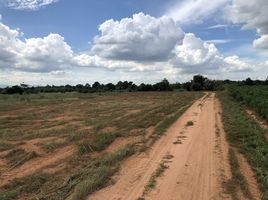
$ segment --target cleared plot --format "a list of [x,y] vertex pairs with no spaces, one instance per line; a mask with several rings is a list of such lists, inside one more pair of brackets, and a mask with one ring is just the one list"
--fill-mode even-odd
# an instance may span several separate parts
[[92,192],[106,185],[111,183],[110,178],[119,169],[119,165],[122,160],[136,152],[144,151],[153,144],[178,117],[197,99],[201,97],[203,93],[185,93],[167,92],[161,93],[154,92],[150,93],[121,93],[87,94],[70,93],[62,94],[35,94],[19,96],[0,96],[0,199],[27,199],[31,198],[42,199],[82,199]]

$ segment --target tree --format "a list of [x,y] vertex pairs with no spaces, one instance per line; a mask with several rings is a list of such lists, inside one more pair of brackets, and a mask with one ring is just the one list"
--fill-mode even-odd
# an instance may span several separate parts
[[100,83],[96,81],[92,86],[93,89],[99,89],[101,85]]
[[106,90],[108,91],[112,91],[116,89],[116,87],[113,83],[109,83],[105,85]]
[[9,94],[14,94],[18,93],[19,94],[23,94],[24,90],[19,86],[15,85],[17,86],[13,86],[10,88],[11,87],[7,87],[4,91],[4,93]]
[[195,83],[199,83],[202,89],[203,89],[204,85],[204,81],[207,79],[205,78],[201,75],[195,75],[193,78],[193,82]]
[[165,78],[161,81],[162,82],[157,83],[153,86],[156,91],[171,91],[172,89],[170,85],[168,80]]
[[203,89],[202,85],[198,82],[193,82],[191,86],[191,90],[195,91],[199,91],[203,90]]
[[253,79],[252,81],[251,78],[248,77],[245,81],[244,80],[245,85],[254,85]]
[[188,91],[192,90],[191,89],[191,87],[192,83],[190,82],[186,82],[182,84],[182,88]]

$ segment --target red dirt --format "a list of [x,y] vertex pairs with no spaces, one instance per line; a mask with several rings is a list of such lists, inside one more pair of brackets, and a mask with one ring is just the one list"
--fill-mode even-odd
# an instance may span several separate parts
[[[231,173],[228,156],[229,146],[227,142],[221,118],[221,106],[214,94],[207,95],[197,101],[167,130],[166,134],[157,141],[148,152],[132,156],[124,162],[120,171],[117,175],[113,177],[115,184],[107,187],[89,196],[88,199],[93,200],[101,200],[105,199],[114,200],[136,200],[140,197],[144,197],[147,200],[173,200],[177,199],[190,200],[209,200],[232,199],[224,190],[223,183],[231,179]],[[157,178],[157,183],[155,188],[148,192],[144,193],[145,187],[153,174],[163,160],[163,157],[168,154],[175,156],[166,163],[168,167],[162,176]],[[260,192],[256,186],[256,180],[253,173],[246,160],[239,158],[241,162],[241,170],[250,186],[252,194],[256,199],[260,199]],[[187,121],[194,121],[194,126],[186,126]]]
[[68,146],[57,150],[52,154],[50,154],[33,159],[18,167],[7,171],[2,173],[0,176],[0,186],[4,185],[15,178],[19,178],[32,174],[37,171],[41,170],[46,167],[54,163],[65,160],[65,159],[70,158],[73,154],[75,150],[74,146]]
[[[241,172],[245,178],[247,183],[248,183],[250,192],[252,194],[253,198],[257,200],[261,199],[261,193],[258,187],[258,185],[256,179],[255,174],[248,162],[243,155],[237,152],[236,154],[237,156],[239,165]],[[247,199],[246,197],[245,199]]]
[[[142,154],[136,155],[128,159],[123,165],[121,170],[118,175],[114,177],[116,181],[115,185],[110,186],[95,193],[88,198],[91,200],[101,200],[105,199],[114,200],[122,199],[127,200],[135,200],[142,195],[145,187],[153,173],[157,168],[165,155],[168,153],[175,157],[170,160],[169,167],[162,177],[158,178],[156,188],[145,196],[148,199],[160,200],[179,199],[196,199],[200,200],[217,199],[230,199],[228,195],[224,194],[221,184],[224,178],[230,178],[230,170],[228,164],[224,165],[221,163],[228,159],[226,151],[221,149],[227,146],[223,132],[219,140],[222,145],[217,145],[217,137],[215,133],[215,124],[219,123],[216,118],[215,101],[214,94],[210,97],[200,99],[189,108],[168,130],[165,135],[156,142],[149,152]],[[185,124],[190,120],[194,121],[194,126],[185,127]],[[182,144],[173,144],[179,137]]]

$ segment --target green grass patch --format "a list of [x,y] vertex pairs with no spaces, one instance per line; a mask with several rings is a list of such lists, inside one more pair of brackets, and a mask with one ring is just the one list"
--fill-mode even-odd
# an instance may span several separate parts
[[[258,183],[261,190],[263,194],[263,199],[268,199],[268,150],[268,143],[265,138],[266,130],[262,129],[256,121],[248,116],[240,104],[233,99],[225,92],[219,92],[218,95],[222,103],[223,109],[222,115],[223,117],[224,128],[226,132],[229,143],[245,156],[249,162],[256,174]],[[232,163],[233,159],[231,155],[231,163],[233,165],[236,163]],[[233,175],[237,174],[233,169]],[[244,193],[246,190],[244,187]]]
[[145,187],[144,189],[143,196],[147,194],[148,192],[156,187],[157,182],[157,178],[163,175],[163,174],[168,167],[169,166],[165,165],[164,161],[162,161],[159,166],[156,170],[151,177],[149,181]]
[[7,200],[13,200],[18,198],[23,194],[36,194],[41,192],[41,188],[49,179],[49,175],[47,174],[41,173],[37,173],[22,178],[18,178],[13,180],[8,184],[4,186],[0,189],[0,199]]

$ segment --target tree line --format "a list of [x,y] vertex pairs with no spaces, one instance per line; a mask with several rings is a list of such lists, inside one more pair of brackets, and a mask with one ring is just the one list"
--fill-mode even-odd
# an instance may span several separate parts
[[63,92],[61,93],[70,92],[90,93],[99,92],[109,92],[115,91],[124,92],[147,91],[171,91],[175,90],[188,91],[209,91],[222,90],[225,84],[250,85],[268,85],[268,78],[264,81],[256,80],[254,81],[249,78],[243,81],[234,81],[226,80],[222,81],[218,80],[211,80],[201,75],[195,75],[192,80],[187,82],[181,83],[177,82],[172,84],[166,79],[154,84],[148,84],[142,83],[138,85],[130,81],[120,81],[116,84],[110,83],[106,84],[102,84],[97,81],[91,85],[87,83],[86,85],[78,84],[74,86],[70,85],[58,86],[51,85],[43,86],[30,86],[26,84],[22,84],[4,88],[0,88],[0,94],[12,94],[35,93],[44,93]]

